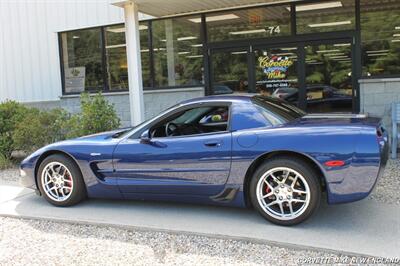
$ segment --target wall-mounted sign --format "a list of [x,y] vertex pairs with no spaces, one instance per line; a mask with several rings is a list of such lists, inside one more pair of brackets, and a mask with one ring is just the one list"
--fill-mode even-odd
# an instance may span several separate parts
[[85,88],[85,67],[74,67],[72,68],[66,68],[65,71],[65,92],[68,93],[77,93],[84,92]]

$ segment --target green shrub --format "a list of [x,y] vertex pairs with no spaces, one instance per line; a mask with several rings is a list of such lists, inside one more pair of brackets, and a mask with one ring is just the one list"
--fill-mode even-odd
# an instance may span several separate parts
[[81,113],[73,115],[68,122],[69,132],[67,133],[67,137],[77,137],[85,135],[92,134],[115,129],[120,126],[120,120],[117,115],[113,104],[110,104],[100,93],[92,97],[86,93],[81,94]]
[[21,104],[12,101],[8,101],[0,104],[0,164],[7,165],[13,151],[31,152],[41,147],[54,142],[66,139],[115,129],[120,126],[120,121],[112,104],[109,103],[100,93],[91,98],[88,94],[82,94],[81,101],[81,113],[70,115],[63,109],[55,109],[47,111],[40,110],[36,108],[28,108]]
[[29,109],[23,105],[14,101],[7,101],[0,104],[0,155],[6,159],[11,158],[12,151],[14,150],[14,143],[12,137],[16,126],[19,122],[23,120],[26,114],[29,113]]
[[4,155],[0,154],[0,170],[6,169],[8,168],[10,168],[14,165],[13,164],[10,159],[6,158]]
[[65,139],[67,133],[66,128],[63,123],[68,124],[69,115],[64,109],[55,109],[48,111],[43,111],[33,108],[31,108],[29,112],[25,116],[16,126],[13,135],[14,149],[27,152],[31,152],[41,147],[54,142]]

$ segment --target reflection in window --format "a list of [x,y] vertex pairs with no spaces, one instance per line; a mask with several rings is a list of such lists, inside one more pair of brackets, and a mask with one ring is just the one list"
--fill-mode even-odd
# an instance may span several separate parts
[[213,75],[212,79],[213,83],[213,94],[231,94],[233,93],[238,94],[247,93],[249,92],[248,83],[248,72],[247,49],[242,50],[226,51],[224,50],[212,53],[211,58],[212,65],[211,66]]
[[79,93],[85,91],[98,90],[102,90],[104,85],[103,80],[102,57],[101,32],[100,28],[90,29],[61,33],[62,49],[62,53],[65,77],[65,93]]
[[185,17],[161,20],[157,20],[152,23],[153,27],[153,45],[154,57],[155,79],[155,87],[187,85],[198,85],[203,84],[203,62],[201,33],[200,22],[200,16],[194,17]]
[[351,43],[337,43],[326,45],[310,45],[305,47],[306,79],[306,108],[307,112],[315,113],[328,112],[351,112],[353,107],[352,105],[353,99],[352,74],[352,66]]
[[214,13],[206,15],[206,20],[208,32],[208,37],[211,42],[241,39],[256,38],[278,36],[285,36],[290,35],[290,6],[279,6],[277,7],[272,7],[254,8],[250,9],[229,11],[229,12]]
[[400,59],[400,1],[364,0],[360,1],[361,7],[361,25],[363,73],[363,76],[368,76],[387,75],[400,74],[400,67],[399,63]]
[[[126,52],[125,29],[124,24],[104,28],[105,30],[105,39],[106,61],[108,84],[108,88],[111,90],[128,90],[128,78],[127,59]],[[148,47],[148,28],[147,23],[139,25],[140,39],[142,50],[141,56],[142,62],[142,69],[143,87],[150,87],[149,54],[149,50],[145,48]]]
[[296,11],[297,33],[311,33],[335,31],[350,30],[355,29],[355,0],[342,0],[340,1],[332,1],[304,4],[296,6]]

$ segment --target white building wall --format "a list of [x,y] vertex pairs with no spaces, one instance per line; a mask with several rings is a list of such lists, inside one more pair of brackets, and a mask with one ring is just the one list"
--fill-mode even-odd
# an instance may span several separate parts
[[58,40],[57,32],[69,30],[124,22],[123,9],[109,4],[115,0],[42,0],[38,1],[30,0],[0,0],[0,102],[9,99],[21,102],[52,101],[58,100],[62,93]]

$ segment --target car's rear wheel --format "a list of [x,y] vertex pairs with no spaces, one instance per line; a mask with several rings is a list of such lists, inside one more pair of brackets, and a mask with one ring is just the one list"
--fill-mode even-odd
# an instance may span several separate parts
[[39,189],[41,193],[47,201],[56,206],[71,206],[77,204],[85,198],[86,192],[81,172],[75,162],[70,158],[60,154],[56,154],[48,157],[43,160],[39,167],[37,176],[38,180]]
[[305,162],[296,158],[285,157],[281,157],[266,161],[256,171],[250,182],[250,198],[253,205],[262,216],[273,223],[281,225],[292,225],[300,223],[309,218],[318,207],[321,199],[321,191],[318,177],[313,169]]

